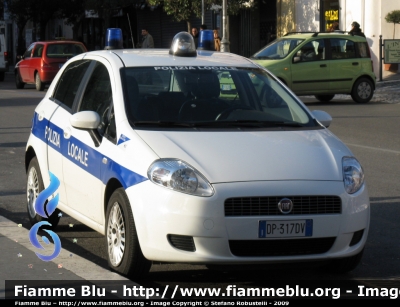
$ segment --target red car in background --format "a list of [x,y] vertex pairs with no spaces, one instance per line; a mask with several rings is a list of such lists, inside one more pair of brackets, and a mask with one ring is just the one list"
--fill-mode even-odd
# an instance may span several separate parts
[[24,88],[25,84],[35,84],[37,91],[43,91],[46,84],[50,84],[61,67],[67,60],[81,53],[88,52],[84,44],[78,41],[72,41],[64,40],[62,41],[40,41],[32,43],[23,55],[17,57],[21,60],[15,65],[15,80],[17,89],[21,89]]

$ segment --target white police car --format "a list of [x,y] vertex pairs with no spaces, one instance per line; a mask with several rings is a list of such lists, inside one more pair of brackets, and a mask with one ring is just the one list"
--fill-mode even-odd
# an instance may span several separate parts
[[[49,171],[60,180],[58,209],[104,235],[110,267],[121,274],[135,278],[147,273],[152,261],[218,265],[281,263],[329,260],[336,273],[353,270],[360,261],[368,235],[370,216],[370,204],[362,167],[350,150],[327,129],[333,118],[323,111],[310,112],[304,104],[266,70],[247,59],[233,54],[196,50],[190,34],[182,32],[175,36],[171,50],[106,50],[90,52],[73,57],[63,66],[35,111],[26,151],[28,213],[32,224],[41,221],[33,206],[38,195],[50,182]],[[48,218],[54,227],[58,222],[59,216],[56,211]]]

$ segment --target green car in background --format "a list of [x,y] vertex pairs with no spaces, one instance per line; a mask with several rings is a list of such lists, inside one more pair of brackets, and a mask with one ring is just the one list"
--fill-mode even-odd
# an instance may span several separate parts
[[270,71],[294,92],[297,96],[308,95],[314,95],[319,101],[330,101],[337,94],[350,94],[353,100],[359,103],[368,103],[373,96],[376,84],[376,77],[373,71],[373,65],[369,48],[366,38],[338,32],[324,33],[314,32],[312,33],[290,33],[272,42],[251,56],[252,60]]

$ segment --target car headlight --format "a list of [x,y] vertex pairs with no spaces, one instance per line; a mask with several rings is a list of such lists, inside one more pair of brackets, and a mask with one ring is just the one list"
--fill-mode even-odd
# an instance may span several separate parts
[[195,169],[183,161],[176,159],[162,159],[154,161],[149,168],[147,173],[149,180],[158,185],[160,185],[172,190],[188,194],[199,196],[208,197],[213,195],[214,191],[209,182]]
[[342,161],[343,173],[344,186],[347,193],[351,194],[355,193],[360,190],[360,189],[364,183],[364,173],[363,169],[361,165],[356,158],[352,157],[343,157]]

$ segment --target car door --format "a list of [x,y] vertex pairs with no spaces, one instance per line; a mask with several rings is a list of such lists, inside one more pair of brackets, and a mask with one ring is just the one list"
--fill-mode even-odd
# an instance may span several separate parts
[[23,59],[19,62],[18,67],[19,71],[22,81],[28,83],[33,82],[33,81],[32,77],[31,79],[29,73],[29,69],[31,66],[30,62],[32,58],[32,53],[35,45],[33,42],[25,52],[23,56]]
[[328,61],[331,68],[331,81],[330,86],[333,91],[340,93],[350,93],[351,89],[355,79],[359,76],[362,69],[362,59],[357,56],[356,49],[356,43],[350,39],[344,38],[330,38],[329,43],[331,56],[331,60]]
[[292,85],[291,89],[297,94],[307,94],[311,93],[315,94],[329,90],[330,86],[329,84],[330,80],[330,67],[326,59],[325,39],[316,39],[311,41],[310,41],[298,48],[297,52],[296,52],[291,65]]
[[[63,72],[61,77],[57,81],[55,89],[50,98],[57,107],[50,118],[46,133],[46,139],[48,140],[47,153],[49,170],[60,180],[59,194],[60,200],[60,204],[68,205],[68,201],[63,172],[63,159],[67,154],[69,141],[64,127],[68,126],[69,120],[72,114],[72,108],[81,84],[90,67],[91,61],[89,60],[77,60],[68,65]],[[61,210],[65,209],[60,207]]]
[[28,75],[31,80],[35,80],[35,71],[39,71],[41,68],[42,54],[44,46],[43,44],[37,43],[35,45],[33,50],[31,59],[29,60]]
[[74,128],[69,122],[65,123],[64,132],[67,136],[68,140],[67,145],[67,152],[63,161],[63,170],[69,206],[81,215],[86,219],[90,219],[92,223],[102,224],[104,221],[103,201],[104,203],[103,192],[105,186],[102,181],[101,171],[104,165],[107,164],[107,158],[104,154],[107,150],[109,140],[104,136],[106,127],[107,119],[111,111],[110,107],[112,102],[112,94],[110,73],[106,66],[109,66],[108,62],[93,61],[93,70],[84,87],[80,96],[80,100],[76,102],[76,112],[93,111],[97,112],[102,120],[103,125],[96,131],[101,138],[100,144],[96,144],[88,131]]

